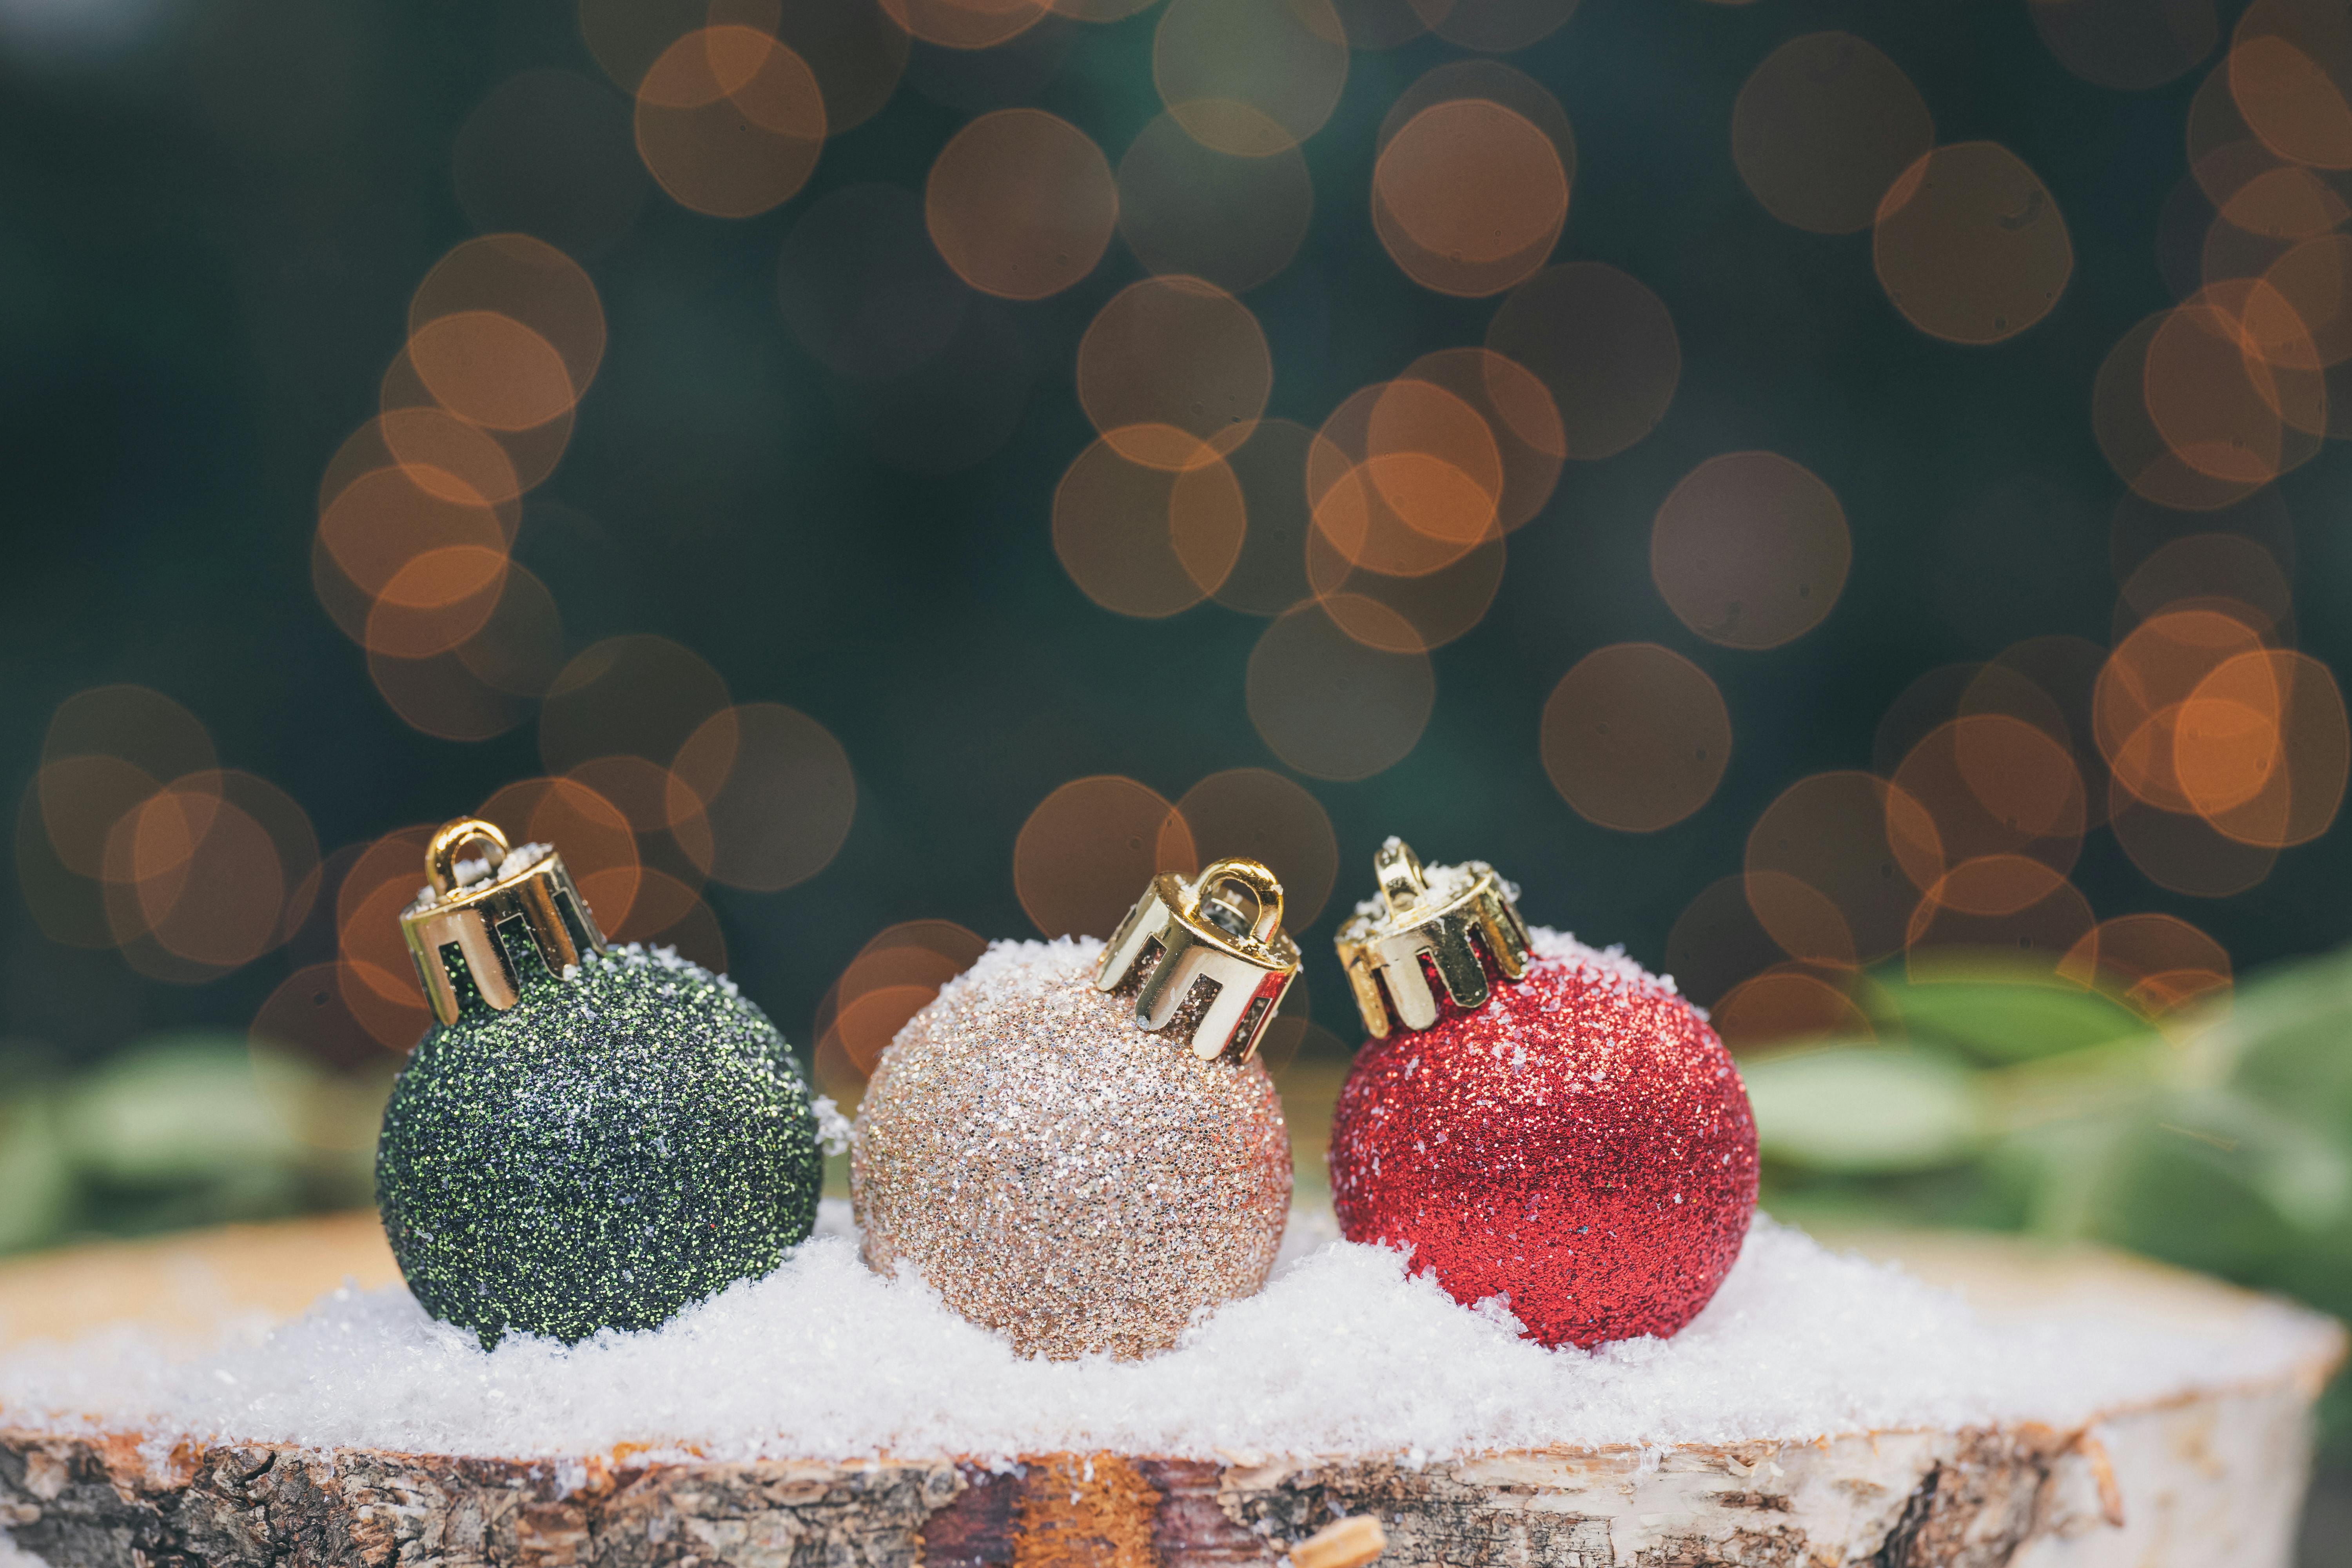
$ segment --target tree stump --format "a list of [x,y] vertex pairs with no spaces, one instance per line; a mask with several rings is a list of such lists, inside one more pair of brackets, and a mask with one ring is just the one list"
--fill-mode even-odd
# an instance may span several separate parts
[[[1810,1442],[1501,1452],[1414,1468],[1393,1456],[1225,1454],[1211,1461],[1143,1455],[1048,1453],[1001,1468],[949,1457],[840,1462],[656,1462],[621,1451],[551,1463],[187,1440],[155,1432],[74,1438],[13,1429],[0,1410],[0,1525],[52,1568],[164,1568],[168,1564],[520,1564],[554,1568],[720,1563],[801,1568],[1066,1568],[1270,1564],[1339,1517],[1374,1515],[1387,1532],[1386,1563],[1476,1568],[1681,1568],[1706,1563],[1780,1568],[2284,1567],[2307,1468],[2312,1404],[2342,1354],[2339,1332],[2276,1382],[2187,1396],[2158,1391],[2075,1432],[2036,1426],[1870,1433]],[[371,1215],[357,1215],[77,1250],[0,1266],[0,1344],[127,1317],[195,1331],[228,1310],[292,1311],[349,1274],[370,1285],[394,1277]],[[1998,1238],[1844,1237],[1969,1293],[1993,1314],[2057,1301],[2244,1332],[2251,1297],[2193,1276],[2090,1250],[2048,1251]]]

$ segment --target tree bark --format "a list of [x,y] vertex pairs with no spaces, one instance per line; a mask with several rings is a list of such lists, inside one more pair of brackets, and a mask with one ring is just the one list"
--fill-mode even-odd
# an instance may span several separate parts
[[[176,1568],[182,1564],[610,1568],[724,1564],[755,1568],[1202,1568],[1269,1563],[1338,1517],[1373,1514],[1388,1535],[1383,1563],[1477,1568],[1691,1568],[1703,1563],[1757,1568],[2284,1568],[2307,1465],[2311,1405],[2341,1345],[2272,1384],[2147,1403],[2070,1433],[2037,1426],[1864,1434],[1815,1442],[1499,1453],[1415,1467],[1391,1457],[1038,1455],[1000,1468],[957,1459],[734,1464],[660,1461],[625,1452],[562,1461],[485,1459],[260,1444],[198,1445],[151,1434],[68,1437],[0,1426],[0,1517],[18,1546],[58,1568]],[[2243,1310],[2243,1298],[2204,1281],[2095,1256],[2041,1258],[2011,1244],[1910,1244],[1926,1271],[1976,1283],[1990,1298],[2095,1283],[2170,1314]]]

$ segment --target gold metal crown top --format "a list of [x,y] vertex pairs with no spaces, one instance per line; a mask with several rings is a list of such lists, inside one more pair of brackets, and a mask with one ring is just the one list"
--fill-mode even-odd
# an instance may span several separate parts
[[[403,933],[435,1016],[444,1026],[457,1023],[461,1003],[446,950],[455,947],[473,988],[492,1009],[503,1011],[514,1006],[520,992],[514,943],[526,943],[558,977],[578,964],[583,951],[603,952],[606,942],[555,850],[541,844],[512,848],[499,827],[480,819],[459,819],[442,827],[426,846],[425,861],[429,885],[401,916]],[[457,852],[478,841],[493,850],[478,875],[462,878]]]
[[1489,999],[1490,984],[1474,939],[1505,976],[1515,981],[1525,974],[1529,955],[1529,937],[1507,883],[1483,861],[1444,868],[1436,887],[1410,846],[1391,837],[1376,855],[1375,867],[1384,907],[1360,911],[1337,933],[1336,943],[1367,1030],[1375,1038],[1391,1033],[1390,1004],[1407,1029],[1426,1029],[1438,1019],[1438,1005],[1421,962],[1427,954],[1452,1001],[1466,1010],[1480,1007]]
[[1192,1049],[1199,1058],[1245,1063],[1255,1055],[1266,1026],[1297,973],[1301,959],[1296,942],[1281,931],[1284,889],[1270,869],[1253,859],[1226,858],[1213,863],[1192,880],[1170,872],[1156,876],[1106,946],[1094,975],[1097,990],[1111,992],[1131,976],[1154,943],[1161,956],[1136,996],[1135,1022],[1148,1031],[1166,1027],[1201,977],[1213,981],[1218,990],[1192,1037]]

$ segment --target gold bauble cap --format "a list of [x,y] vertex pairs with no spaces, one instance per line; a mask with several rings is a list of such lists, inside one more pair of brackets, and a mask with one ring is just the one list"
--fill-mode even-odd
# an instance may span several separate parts
[[1218,991],[1195,1028],[1191,1047],[1199,1058],[1246,1063],[1256,1054],[1265,1028],[1297,973],[1301,959],[1296,942],[1281,931],[1284,889],[1271,870],[1257,861],[1239,858],[1215,860],[1194,879],[1166,872],[1156,876],[1106,946],[1094,974],[1097,989],[1112,992],[1132,976],[1155,944],[1161,956],[1136,996],[1135,1023],[1148,1031],[1165,1029],[1201,978],[1212,980]]
[[1483,861],[1440,868],[1434,879],[1408,844],[1391,836],[1374,857],[1381,898],[1339,928],[1335,942],[1368,1034],[1380,1038],[1391,1033],[1390,1007],[1409,1030],[1427,1029],[1437,1021],[1438,1005],[1422,963],[1426,955],[1453,1003],[1465,1009],[1477,1009],[1488,1001],[1491,989],[1479,948],[1507,978],[1517,981],[1526,973],[1530,949],[1527,927],[1516,908],[1514,889]]
[[[425,851],[428,885],[400,918],[404,937],[436,1017],[445,1026],[456,1024],[462,1007],[448,952],[454,947],[473,990],[493,1010],[509,1010],[520,997],[519,953],[528,947],[560,978],[575,970],[583,952],[604,952],[605,941],[554,848],[540,843],[512,848],[501,830],[487,821],[468,818],[450,822],[435,834]],[[468,867],[458,862],[458,851],[478,842],[492,853]]]

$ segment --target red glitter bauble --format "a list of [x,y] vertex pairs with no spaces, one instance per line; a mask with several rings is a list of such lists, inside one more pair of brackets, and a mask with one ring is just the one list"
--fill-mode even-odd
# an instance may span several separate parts
[[1629,963],[1537,932],[1535,959],[1519,983],[1496,978],[1490,1000],[1473,1012],[1442,1000],[1437,1023],[1418,1033],[1398,1028],[1360,1052],[1339,1099],[1328,1156],[1337,1217],[1348,1240],[1395,1246],[1465,1305],[1501,1296],[1530,1337],[1549,1347],[1675,1333],[1707,1303],[1738,1258],[1756,1203],[1758,1167],[1754,1118],[1729,1054],[1693,1006]]

